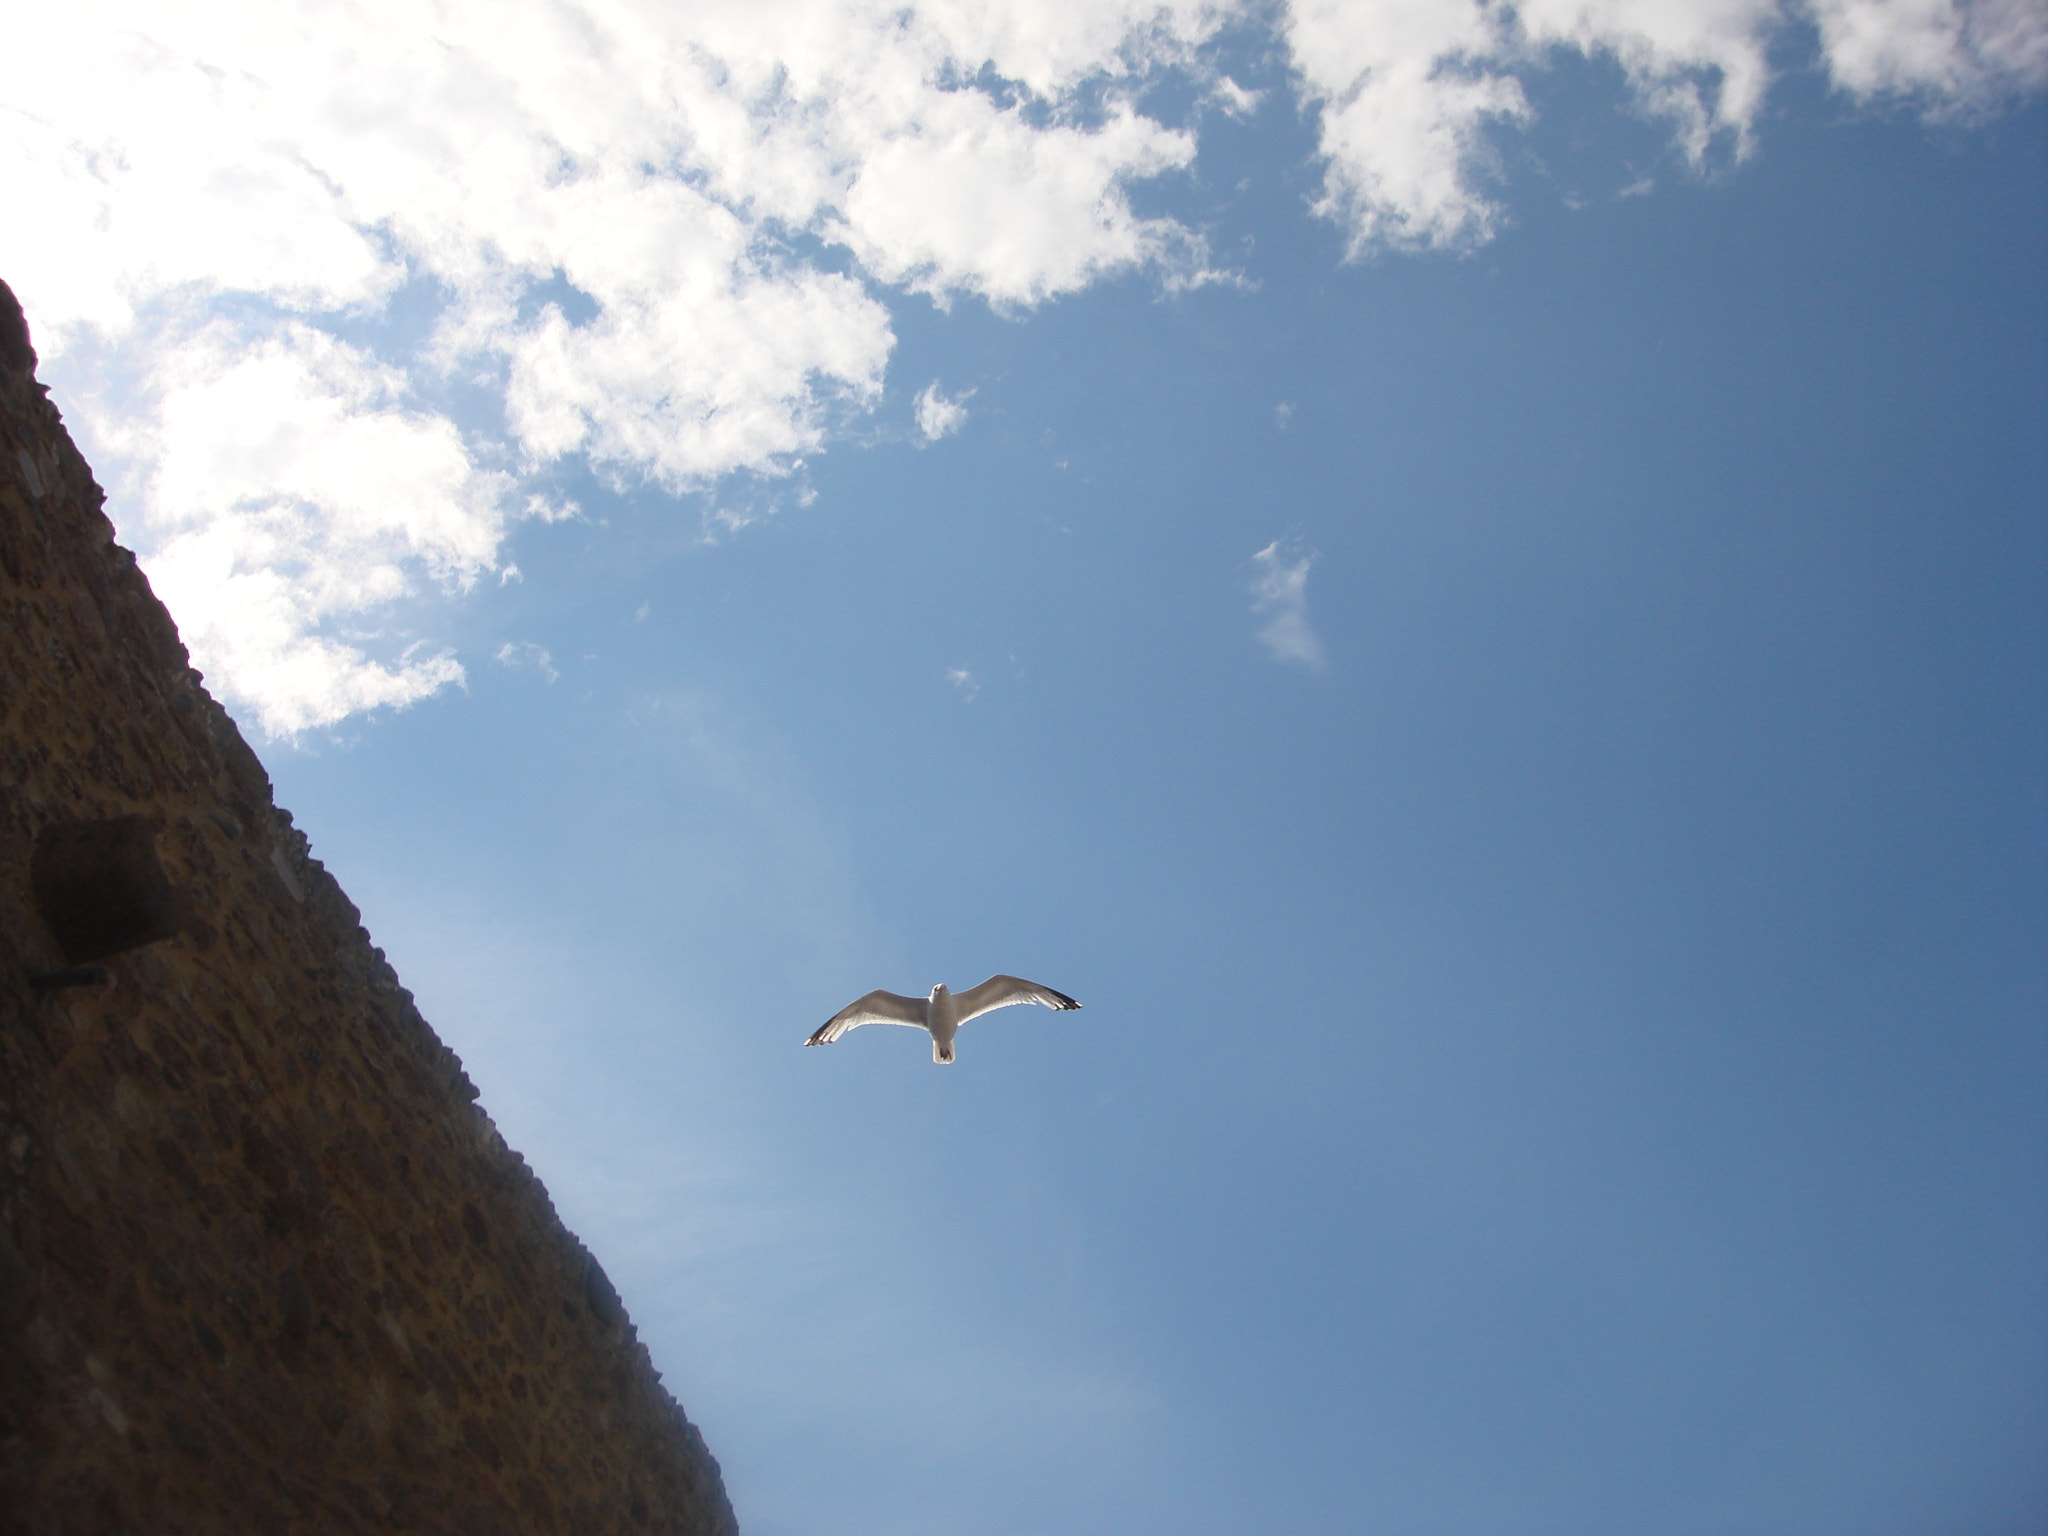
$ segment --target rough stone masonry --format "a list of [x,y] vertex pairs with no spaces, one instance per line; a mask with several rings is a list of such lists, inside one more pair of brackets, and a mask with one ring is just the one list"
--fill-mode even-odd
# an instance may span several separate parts
[[0,1532],[7,1536],[304,1533],[732,1533],[736,1527],[715,1460],[660,1381],[600,1266],[558,1220],[544,1189],[480,1109],[460,1064],[436,1037],[272,792],[260,763],[193,671],[170,619],[100,510],[104,497],[34,375],[35,356],[13,295],[0,283]]

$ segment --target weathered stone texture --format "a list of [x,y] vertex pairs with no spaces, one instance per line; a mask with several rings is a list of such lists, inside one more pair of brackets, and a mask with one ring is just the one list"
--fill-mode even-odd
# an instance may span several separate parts
[[[34,360],[0,284],[0,1531],[15,1536],[205,1533],[730,1533],[735,1526],[714,1459],[660,1382],[603,1271],[557,1218],[543,1188],[482,1113],[462,1068],[418,1014],[348,900],[271,797],[261,764],[192,671],[171,621],[100,511],[103,496],[30,371]],[[29,979],[65,964],[31,894],[31,854],[45,826],[141,813],[158,819],[162,868],[192,899],[193,918],[178,936],[105,959],[106,984],[36,989]]]

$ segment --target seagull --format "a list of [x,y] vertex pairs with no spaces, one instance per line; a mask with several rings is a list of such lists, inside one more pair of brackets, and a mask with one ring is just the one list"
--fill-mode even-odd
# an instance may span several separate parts
[[923,1000],[877,989],[837,1013],[804,1042],[807,1047],[833,1043],[851,1029],[870,1023],[885,1023],[925,1029],[932,1037],[933,1062],[947,1065],[955,1061],[954,1039],[960,1025],[978,1016],[1014,1004],[1033,1003],[1059,1010],[1075,1010],[1083,1006],[1063,993],[1017,977],[999,974],[964,992],[954,995],[945,984],[936,984]]

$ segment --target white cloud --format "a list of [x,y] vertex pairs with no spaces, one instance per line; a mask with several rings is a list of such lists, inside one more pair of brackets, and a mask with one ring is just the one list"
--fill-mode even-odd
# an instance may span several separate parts
[[1029,304],[1085,285],[1107,271],[1145,263],[1192,273],[1201,271],[1200,244],[1173,220],[1137,218],[1122,194],[1122,182],[1188,166],[1196,151],[1192,134],[1172,132],[1121,105],[1100,126],[1036,128],[977,92],[953,92],[928,106],[929,131],[878,142],[849,189],[833,230],[884,281],[939,294],[965,287],[1003,305]]
[[[1189,57],[1223,13],[1191,0],[1045,4],[1008,10],[957,0],[916,7],[803,0],[670,6],[632,0],[560,4],[388,0],[157,7],[135,0],[78,0],[13,17],[0,68],[0,202],[8,208],[7,275],[28,307],[46,363],[68,397],[90,398],[138,493],[112,510],[159,580],[201,665],[270,730],[296,731],[375,704],[403,704],[463,675],[450,655],[378,656],[374,636],[338,633],[430,576],[457,584],[498,565],[511,483],[478,469],[473,453],[531,470],[568,455],[681,492],[739,473],[782,477],[878,400],[894,336],[869,281],[1027,305],[1130,265],[1185,279],[1200,274],[1201,243],[1177,225],[1131,211],[1131,183],[1188,164],[1195,143],[1132,105],[1141,85]],[[431,348],[377,359],[336,339],[403,291],[443,299]],[[416,387],[447,373],[502,390],[506,441],[470,448]],[[411,456],[425,477],[376,515],[349,486],[368,472],[367,438]],[[843,243],[865,267],[849,276],[791,254],[791,229]],[[255,370],[231,367],[207,327],[234,314]],[[264,371],[291,375],[272,401],[252,381]]]
[[1771,74],[1770,49],[1793,27],[1810,19],[1819,29],[1823,59],[1836,86],[1854,96],[1909,95],[1935,116],[1981,111],[2007,94],[2048,84],[2048,15],[2035,0],[1611,0],[1524,0],[1512,7],[1487,0],[1293,0],[1282,26],[1305,99],[1319,110],[1319,147],[1327,162],[1319,211],[1345,227],[1354,257],[1376,248],[1462,248],[1486,241],[1505,215],[1490,191],[1494,132],[1527,123],[1533,112],[1521,81],[1559,50],[1607,58],[1621,67],[1639,110],[1669,124],[1676,147],[1697,168],[1719,144],[1736,160],[1748,154]]
[[1983,110],[2008,94],[2048,85],[2048,12],[2035,0],[1809,0],[1834,80],[1845,89],[1862,96],[1916,96],[1933,115],[1967,114]]
[[368,625],[368,616],[416,590],[420,579],[459,589],[491,566],[504,529],[504,477],[479,468],[447,419],[409,407],[403,377],[361,351],[295,321],[253,340],[216,321],[153,352],[148,374],[126,394],[118,414],[98,401],[88,412],[88,431],[127,472],[124,501],[153,586],[178,616],[188,645],[203,669],[217,669],[272,733],[288,734],[382,705],[404,705],[463,677],[461,665]]
[[1212,89],[1212,100],[1230,116],[1240,119],[1250,119],[1263,101],[1265,93],[1247,89],[1228,76],[1219,76]]
[[917,433],[924,443],[934,442],[959,430],[967,418],[966,402],[976,391],[970,389],[959,395],[949,398],[940,393],[939,381],[935,380],[915,398],[914,417]]
[[1299,663],[1312,669],[1321,669],[1325,660],[1324,648],[1308,622],[1306,585],[1316,555],[1294,549],[1278,539],[1253,555],[1258,570],[1251,584],[1253,614],[1266,620],[1256,635],[1276,661]]
[[[1018,309],[1133,269],[1172,289],[1213,278],[1199,233],[1133,204],[1133,187],[1192,166],[1195,127],[1148,115],[1149,87],[1174,74],[1206,110],[1243,115],[1257,104],[1202,52],[1222,28],[1265,13],[1219,0],[701,0],[686,7],[634,0],[220,0],[207,6],[72,0],[18,10],[0,58],[0,189],[7,270],[65,399],[90,401],[137,489],[112,512],[151,563],[203,667],[272,730],[300,729],[376,703],[402,704],[462,676],[456,659],[385,633],[394,598],[500,571],[509,504],[536,506],[529,477],[565,456],[590,461],[619,481],[706,492],[737,475],[781,481],[880,400],[894,337],[877,285]],[[1522,78],[1564,49],[1612,58],[1688,159],[1746,152],[1787,18],[1812,18],[1835,84],[1857,98],[1906,97],[1930,114],[1967,113],[2048,81],[2048,17],[2033,0],[1773,0],[1295,0],[1279,23],[1302,97],[1318,110],[1325,214],[1343,224],[1353,247],[1461,247],[1486,239],[1504,217],[1487,186],[1488,133],[1529,118]],[[482,388],[495,439],[461,432],[431,405],[451,379]],[[364,498],[371,440],[419,473],[388,503]],[[433,305],[431,342],[364,350],[376,322]],[[746,485],[720,488],[710,526],[740,526],[780,496]],[[960,406],[933,391],[919,405],[926,438]],[[243,352],[230,359],[213,325],[231,317]]]
[[1284,29],[1307,100],[1320,106],[1319,147],[1328,160],[1319,211],[1347,226],[1354,254],[1373,245],[1449,245],[1488,237],[1499,215],[1474,188],[1486,149],[1480,131],[1491,120],[1518,120],[1529,112],[1520,86],[1509,74],[1479,66],[1497,47],[1495,14],[1466,0],[1308,0],[1290,6]]
[[970,669],[963,667],[946,668],[944,675],[946,680],[952,684],[965,702],[972,702],[979,693],[981,686],[980,681]]
[[[762,219],[841,238],[883,280],[1022,303],[1073,288],[1118,265],[1185,255],[1186,233],[1130,212],[1127,183],[1188,162],[1194,140],[1137,112],[1130,94],[1213,32],[1223,12],[1205,3],[1050,3],[1004,9],[966,0],[918,5],[775,0],[676,7],[626,0],[550,5],[457,0],[427,9],[398,0],[162,7],[126,0],[80,0],[22,17],[0,77],[15,211],[57,221],[13,258],[16,286],[34,293],[42,324],[120,326],[139,302],[183,286],[263,293],[303,310],[377,302],[411,270],[426,270],[455,290],[462,343],[505,323],[527,332],[513,305],[530,284],[559,272],[629,328],[661,299],[705,310],[779,281],[837,296],[814,269],[762,259]],[[872,318],[855,312],[850,357],[824,352],[825,371],[865,380]]]
[[1682,153],[1697,166],[1718,139],[1744,154],[1768,76],[1766,45],[1781,22],[1777,0],[1529,0],[1511,9],[1479,0],[1298,0],[1289,10],[1286,35],[1309,100],[1321,105],[1320,146],[1328,161],[1320,211],[1347,226],[1354,255],[1373,247],[1463,247],[1484,241],[1496,231],[1503,211],[1485,190],[1494,157],[1488,130],[1526,123],[1533,114],[1519,77],[1559,50],[1608,56],[1622,67],[1642,109],[1669,122]]
[[775,0],[692,9],[691,44],[718,75],[718,89],[693,91],[685,101],[701,162],[728,201],[840,239],[878,278],[935,294],[978,293],[1003,306],[1028,303],[1082,286],[1104,272],[1134,264],[1199,269],[1201,246],[1173,222],[1134,215],[1125,194],[1128,183],[1190,162],[1195,140],[1137,112],[1132,97],[1159,70],[1190,61],[1230,10],[1203,0],[1050,0],[1008,7],[963,0],[905,6],[882,0]]

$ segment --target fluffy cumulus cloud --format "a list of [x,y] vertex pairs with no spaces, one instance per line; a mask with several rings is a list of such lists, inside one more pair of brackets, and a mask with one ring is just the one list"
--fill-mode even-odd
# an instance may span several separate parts
[[[1202,4],[888,5],[809,0],[682,7],[603,0],[578,5],[384,0],[167,7],[85,0],[16,17],[0,68],[0,192],[10,210],[6,273],[29,307],[45,357],[74,388],[127,490],[113,508],[215,682],[279,733],[414,699],[463,675],[454,657],[389,647],[377,617],[408,592],[461,585],[495,567],[527,473],[572,454],[629,481],[685,492],[737,473],[778,476],[879,400],[893,335],[872,283],[1024,306],[1135,265],[1176,280],[1199,272],[1200,243],[1174,223],[1133,213],[1129,185],[1190,160],[1193,137],[1143,116],[1131,102],[1139,85],[1189,57],[1220,19]],[[341,341],[423,291],[441,303],[430,342],[379,358]],[[481,439],[423,403],[445,379],[481,380],[502,391],[503,431]],[[795,234],[839,243],[862,264],[854,276],[795,255]],[[380,463],[393,493],[374,514],[356,482]],[[933,425],[959,406],[932,397]]]
[[1934,116],[1975,115],[2008,96],[2048,84],[2048,12],[2035,0],[1812,0],[1811,8],[1833,76],[1846,89],[1863,96],[1896,95],[1919,99]]
[[1325,172],[1319,210],[1345,227],[1353,256],[1379,248],[1468,248],[1493,234],[1504,212],[1489,189],[1496,133],[1525,124],[1533,113],[1523,82],[1560,52],[1603,58],[1620,67],[1639,111],[1667,124],[1682,155],[1698,168],[1719,145],[1735,160],[1749,152],[1771,73],[1770,50],[1793,29],[1813,26],[1832,82],[1854,97],[1909,97],[1931,116],[1969,115],[2048,82],[2048,10],[2032,0],[1608,0],[1293,0],[1282,26],[1305,101],[1315,109]]
[[254,338],[218,320],[150,351],[148,373],[125,395],[119,413],[94,412],[97,437],[135,468],[132,501],[143,508],[151,581],[180,619],[188,644],[273,729],[285,733],[382,705],[403,705],[463,677],[459,662],[357,624],[341,635],[335,627],[384,609],[407,592],[414,569],[452,587],[464,587],[494,562],[504,519],[504,477],[479,469],[447,419],[408,407],[403,375],[316,329],[291,321]]
[[[1320,211],[1345,227],[1353,249],[1456,247],[1485,239],[1503,217],[1487,180],[1490,137],[1530,118],[1525,81],[1562,50],[1610,58],[1688,159],[1745,153],[1756,130],[1773,45],[1803,27],[1844,92],[1964,116],[2048,81],[2048,18],[2032,0],[1675,0],[1299,0],[1276,13],[1241,0],[708,0],[682,7],[641,0],[223,0],[202,6],[73,0],[21,10],[0,53],[0,264],[31,312],[41,349],[125,488],[114,509],[216,684],[280,733],[415,699],[462,676],[458,660],[395,629],[393,603],[502,570],[504,534],[534,504],[532,476],[565,457],[678,493],[785,473],[879,403],[893,342],[887,292],[979,297],[1011,313],[1119,272],[1144,271],[1168,289],[1211,276],[1200,234],[1133,201],[1134,187],[1190,168],[1205,110],[1244,114],[1258,101],[1214,66],[1224,28],[1276,26],[1324,159]],[[925,441],[957,426],[961,405],[931,389],[917,407]],[[449,417],[450,381],[484,386],[500,406]],[[1169,122],[1147,103],[1197,101]],[[1168,76],[1194,89],[1147,94]]]
[[1263,621],[1256,637],[1274,659],[1320,670],[1325,660],[1324,649],[1308,620],[1307,580],[1316,556],[1293,548],[1285,541],[1276,541],[1254,553],[1256,570],[1251,586],[1253,615]]

